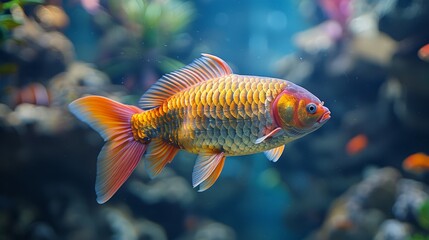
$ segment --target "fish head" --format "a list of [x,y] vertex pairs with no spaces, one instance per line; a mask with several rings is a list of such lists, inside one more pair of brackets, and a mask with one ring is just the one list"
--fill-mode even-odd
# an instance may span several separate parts
[[276,98],[273,103],[273,117],[278,126],[279,126],[285,130],[288,135],[298,137],[309,133],[319,128],[330,119],[330,112],[328,108],[324,106],[324,102],[321,101],[315,96],[307,90],[297,85],[290,83],[285,88]]

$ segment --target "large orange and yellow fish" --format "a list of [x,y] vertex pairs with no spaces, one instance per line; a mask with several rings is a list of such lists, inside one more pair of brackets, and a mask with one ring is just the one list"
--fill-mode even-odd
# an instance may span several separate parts
[[185,67],[162,77],[142,97],[139,103],[141,108],[124,104],[99,96],[89,96],[78,99],[70,104],[70,110],[80,119],[99,132],[106,142],[98,157],[96,184],[97,202],[103,203],[110,199],[131,174],[142,157],[149,176],[154,177],[160,173],[167,163],[171,162],[178,151],[182,149],[198,155],[192,174],[193,187],[199,186],[199,191],[204,191],[213,185],[221,173],[226,157],[264,152],[270,161],[276,162],[282,154],[285,144],[316,130],[330,118],[330,112],[319,99],[305,89],[288,81],[265,77],[236,75],[222,59],[204,53],[202,57]]

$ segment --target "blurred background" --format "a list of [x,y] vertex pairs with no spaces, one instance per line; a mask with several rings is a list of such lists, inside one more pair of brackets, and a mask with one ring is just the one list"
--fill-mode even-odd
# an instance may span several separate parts
[[[425,0],[215,0],[1,0],[0,5],[0,239],[52,240],[57,239],[124,239],[128,240],[177,239],[181,240],[284,239],[322,240],[326,239],[429,240],[429,93],[429,1]],[[325,102],[332,112],[332,119],[319,130],[286,146],[284,154],[277,163],[268,162],[263,154],[229,158],[217,183],[207,191],[199,193],[191,187],[191,175],[195,155],[182,151],[157,179],[150,180],[141,164],[125,184],[110,201],[102,205],[96,203],[94,190],[96,159],[103,144],[102,137],[68,113],[67,105],[75,99],[88,94],[103,95],[135,106],[140,96],[162,75],[179,68],[199,57],[201,53],[215,54],[228,62],[236,73],[268,76],[286,79],[305,87]]]

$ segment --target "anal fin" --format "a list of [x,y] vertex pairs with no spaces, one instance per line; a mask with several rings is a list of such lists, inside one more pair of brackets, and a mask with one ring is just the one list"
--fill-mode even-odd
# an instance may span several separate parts
[[271,161],[276,163],[281,156],[284,150],[285,145],[284,145],[265,151],[264,152],[265,156]]
[[211,153],[203,153],[198,156],[194,168],[192,177],[193,183],[193,187],[199,186],[200,187],[198,191],[201,192],[206,190],[212,186],[216,181],[220,175],[223,168],[226,157],[223,153],[209,154]]
[[179,150],[179,149],[172,145],[167,143],[163,139],[159,138],[155,138],[151,140],[148,146],[147,151],[143,158],[144,158],[145,169],[151,178],[156,177],[162,171],[166,164],[170,163],[173,159]]

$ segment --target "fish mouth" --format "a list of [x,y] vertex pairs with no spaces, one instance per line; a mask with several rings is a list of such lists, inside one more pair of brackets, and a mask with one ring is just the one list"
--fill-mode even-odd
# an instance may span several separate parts
[[331,118],[331,113],[329,110],[325,112],[320,118],[317,122],[321,124],[324,123]]

